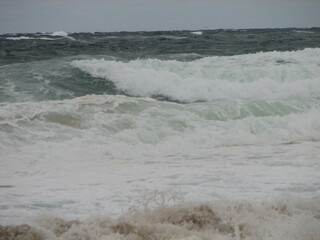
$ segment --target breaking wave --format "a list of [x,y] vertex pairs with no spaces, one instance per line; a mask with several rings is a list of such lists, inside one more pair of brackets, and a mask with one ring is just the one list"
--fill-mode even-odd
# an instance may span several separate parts
[[69,220],[52,216],[40,216],[29,225],[0,226],[0,239],[7,239],[23,239],[27,240],[60,239],[66,240],[79,239],[96,240],[101,239],[125,239],[136,240],[155,239],[159,240],[172,239],[181,239],[198,240],[202,239],[213,240],[251,240],[255,239],[266,240],[316,240],[320,238],[320,208],[319,199],[298,199],[283,197],[273,201],[256,203],[241,201],[218,201],[210,203],[182,203],[170,205],[164,202],[153,208],[147,204],[140,208],[134,207],[117,219],[102,217],[95,217],[85,220]]
[[58,32],[54,32],[49,35],[54,36],[68,37],[68,33],[63,31],[56,31]]
[[202,35],[204,33],[201,31],[194,31],[196,32],[191,32],[191,34],[198,35]]
[[235,98],[266,99],[293,98],[308,96],[320,96],[320,83],[319,79],[320,73],[320,48],[297,51],[289,52],[272,52],[251,54],[226,57],[208,57],[188,62],[184,62],[172,60],[146,59],[141,59],[125,62],[100,59],[86,60],[77,60],[72,62],[71,65],[97,78],[101,78],[113,82],[118,89],[125,92],[130,95],[146,97],[163,96],[176,101],[186,102],[205,101],[210,101],[218,99],[237,99]]
[[[0,126],[2,130],[2,146],[4,147],[7,140],[9,145],[14,141],[19,145],[19,143],[57,141],[64,145],[66,141],[73,139],[75,144],[79,144],[79,140],[83,139],[83,144],[88,141],[92,144],[103,144],[109,153],[118,156],[127,155],[128,152],[137,152],[141,153],[152,152],[168,152],[198,148],[204,149],[225,146],[270,143],[288,143],[304,141],[319,141],[320,131],[319,119],[320,111],[318,98],[286,101],[263,101],[241,100],[219,101],[203,103],[182,104],[158,101],[146,98],[135,98],[123,96],[97,95],[92,95],[69,100],[57,101],[15,103],[2,103],[0,110]],[[16,136],[16,138],[6,137],[7,136]],[[79,135],[84,136],[79,139]],[[122,151],[127,148],[127,152]]]
[[52,40],[56,40],[55,39],[46,37],[42,37],[38,38],[37,36],[37,38],[25,36],[21,36],[19,37],[8,37],[5,39],[12,40],[50,40],[48,41]]

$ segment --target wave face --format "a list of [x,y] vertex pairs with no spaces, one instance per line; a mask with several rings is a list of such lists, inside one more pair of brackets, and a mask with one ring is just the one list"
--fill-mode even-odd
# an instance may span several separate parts
[[18,239],[226,239],[246,240],[259,239],[318,240],[320,183],[319,173],[320,123],[320,29],[262,29],[258,30],[232,30],[134,33],[68,33],[64,32],[4,35],[0,37],[0,239],[14,236]]

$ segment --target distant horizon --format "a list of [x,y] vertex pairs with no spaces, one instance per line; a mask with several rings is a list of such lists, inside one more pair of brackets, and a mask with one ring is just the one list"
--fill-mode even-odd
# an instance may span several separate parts
[[[128,31],[126,30],[118,31],[73,31],[75,32],[69,31],[64,31],[63,29],[54,31],[50,31],[42,32],[41,31],[35,32],[15,32],[1,33],[0,31],[0,35],[8,35],[27,34],[43,34],[43,35],[47,34],[49,35],[53,33],[64,32],[68,34],[79,33],[124,33],[128,32],[128,33],[149,32],[187,32],[208,31],[217,31],[222,30],[226,31],[231,30],[229,31],[236,30],[254,30],[275,29],[283,30],[288,29],[319,29],[320,27],[268,27],[266,28],[227,28],[207,29],[183,29],[179,30],[175,29],[171,30],[136,30]],[[58,36],[60,35],[55,35]]]

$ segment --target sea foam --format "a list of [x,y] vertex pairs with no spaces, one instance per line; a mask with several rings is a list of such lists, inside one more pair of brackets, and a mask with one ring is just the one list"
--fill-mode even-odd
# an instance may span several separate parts
[[[81,135],[86,139],[91,139],[92,143],[98,143],[102,141],[105,145],[105,150],[115,156],[126,156],[130,151],[134,154],[142,154],[156,152],[167,153],[189,149],[202,149],[226,146],[232,146],[252,144],[281,143],[287,143],[303,141],[320,141],[320,128],[318,119],[320,107],[317,99],[310,99],[303,101],[292,100],[288,101],[259,102],[244,100],[228,101],[219,101],[211,103],[196,103],[185,105],[174,103],[161,102],[150,99],[144,99],[121,96],[102,96],[92,95],[61,101],[52,101],[33,103],[2,103],[0,113],[1,125],[11,131],[3,134],[16,135],[15,144],[19,145],[34,141],[39,143],[58,136],[62,145],[68,139],[75,139],[74,144],[79,144],[75,137]],[[3,136],[2,140],[4,148],[7,137]],[[19,132],[24,124],[24,135]],[[121,150],[127,148],[127,153]],[[64,135],[68,136],[65,140]]]

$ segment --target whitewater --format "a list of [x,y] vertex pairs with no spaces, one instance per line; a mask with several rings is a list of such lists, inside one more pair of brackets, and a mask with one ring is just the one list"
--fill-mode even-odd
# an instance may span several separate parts
[[307,29],[270,29],[154,32],[90,33],[67,33],[62,31],[51,33],[0,35],[0,239],[152,239],[211,239],[320,240],[320,42],[320,29]]

